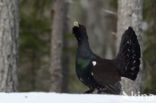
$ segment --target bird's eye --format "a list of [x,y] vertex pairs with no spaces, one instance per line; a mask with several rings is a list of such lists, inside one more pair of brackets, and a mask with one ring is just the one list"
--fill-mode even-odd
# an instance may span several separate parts
[[81,29],[86,29],[84,25],[81,25]]

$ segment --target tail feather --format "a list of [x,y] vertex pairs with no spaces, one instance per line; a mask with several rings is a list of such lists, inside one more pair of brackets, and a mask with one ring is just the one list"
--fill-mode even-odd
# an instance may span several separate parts
[[126,77],[130,79],[135,80],[139,71],[140,61],[140,57],[141,55],[140,50],[140,46],[138,42],[137,37],[135,33],[131,27],[129,27],[128,30],[126,30],[122,37],[121,41],[120,48],[118,55],[116,59],[116,64],[118,67],[118,71],[120,72],[121,76]]

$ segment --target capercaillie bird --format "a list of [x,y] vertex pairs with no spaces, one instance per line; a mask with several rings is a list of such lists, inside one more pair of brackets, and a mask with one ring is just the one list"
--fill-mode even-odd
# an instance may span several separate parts
[[125,77],[132,80],[135,80],[139,71],[140,61],[140,57],[141,55],[140,50],[140,46],[138,42],[137,37],[132,27],[129,27],[124,33],[121,39],[121,41],[119,51],[117,55],[114,59],[110,60],[108,59],[104,59],[94,54],[90,48],[88,40],[87,31],[85,26],[80,24],[76,21],[74,22],[73,33],[77,40],[78,44],[76,59],[76,73],[80,81],[86,85],[87,87],[88,85],[89,90],[84,93],[91,93],[95,90],[99,91],[97,92],[99,93],[103,92],[111,94],[120,94],[120,83],[121,77]]

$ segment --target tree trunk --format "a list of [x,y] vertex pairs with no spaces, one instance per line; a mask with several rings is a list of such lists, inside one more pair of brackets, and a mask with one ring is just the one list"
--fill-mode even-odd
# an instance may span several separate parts
[[71,55],[69,49],[68,51],[69,45],[69,37],[68,39],[66,35],[70,34],[68,33],[71,32],[68,25],[68,20],[69,22],[68,16],[69,2],[70,1],[66,0],[64,10],[65,15],[64,16],[65,20],[64,18],[65,22],[64,20],[64,32],[65,36],[63,40],[64,42],[63,41],[64,46],[63,51],[65,52],[63,56],[63,77],[62,88],[62,92],[69,92],[68,88],[69,84],[69,75],[70,69],[69,71],[70,64],[69,66],[70,60]]
[[[142,0],[118,0],[118,15],[117,32],[117,49],[119,49],[119,45],[120,43],[121,37],[123,33],[128,27],[128,26],[132,26],[136,33],[140,44],[141,46],[141,50],[143,46],[142,43],[143,43],[141,37],[142,31],[141,27],[142,21]],[[142,69],[142,64],[141,62],[141,66],[139,74],[136,80],[134,81],[128,80],[130,79],[122,78],[121,85],[122,85],[122,89],[126,94],[131,95],[132,93],[134,94],[138,94],[138,91],[139,93],[141,88],[142,82],[142,77],[141,73]]]
[[0,3],[0,92],[13,92],[17,91],[17,69],[18,45],[18,28],[19,24],[18,11],[18,0],[1,0]]
[[65,13],[64,9],[65,5],[65,0],[56,0],[54,1],[53,18],[52,30],[51,43],[51,47],[52,45],[51,50],[51,84],[50,91],[61,92],[62,92],[62,85],[63,75],[62,58],[63,41],[64,28],[65,20]]

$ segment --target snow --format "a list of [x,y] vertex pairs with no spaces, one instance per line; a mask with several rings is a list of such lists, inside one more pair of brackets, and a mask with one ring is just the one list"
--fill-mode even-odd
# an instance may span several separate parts
[[31,92],[33,93],[0,93],[0,103],[156,103],[156,96],[130,96],[112,95],[108,95],[86,94],[68,94],[50,93],[43,93],[37,92],[39,93],[35,93]]

